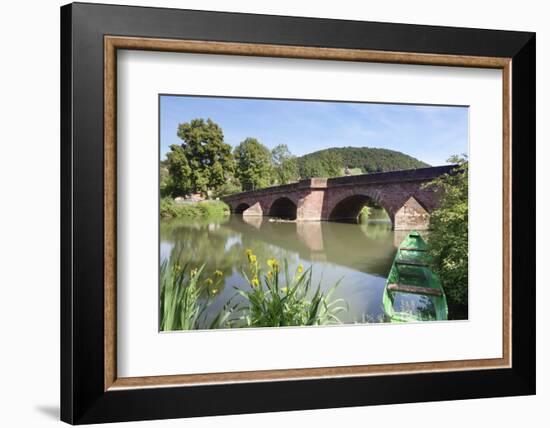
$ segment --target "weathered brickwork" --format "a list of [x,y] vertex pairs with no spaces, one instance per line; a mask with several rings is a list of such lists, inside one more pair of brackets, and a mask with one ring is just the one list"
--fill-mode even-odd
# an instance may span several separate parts
[[411,196],[400,209],[396,212],[394,222],[395,225],[394,230],[410,230],[414,229],[419,230],[426,230],[429,226],[429,214],[425,208],[412,196]]
[[[395,230],[425,229],[429,228],[429,215],[438,205],[440,199],[434,189],[424,185],[437,177],[451,171],[454,166],[444,166],[382,173],[368,174],[330,179],[310,179],[291,184],[231,195],[222,199],[230,205],[232,211],[241,213],[247,217],[278,215],[302,221],[317,221],[321,220],[336,221],[355,219],[363,206],[369,202],[373,202],[383,207],[388,214]],[[285,207],[285,212],[281,214],[281,206]],[[281,201],[281,197],[293,202]]]

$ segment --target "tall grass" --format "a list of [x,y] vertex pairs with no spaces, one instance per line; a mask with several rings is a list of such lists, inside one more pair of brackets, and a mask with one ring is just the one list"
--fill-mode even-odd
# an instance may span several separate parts
[[210,278],[202,279],[205,264],[198,268],[192,269],[187,265],[181,266],[175,261],[166,260],[161,264],[160,273],[160,331],[204,329],[209,328],[218,328],[224,324],[229,313],[222,311],[213,320],[207,321],[206,312],[217,292],[219,284],[223,280],[216,270],[215,279]]
[[244,302],[236,306],[234,311],[238,316],[232,320],[243,327],[269,327],[341,324],[338,314],[348,309],[342,299],[332,300],[332,296],[340,281],[333,285],[326,293],[322,291],[320,282],[314,290],[312,286],[312,271],[311,267],[304,271],[300,264],[293,274],[289,273],[288,264],[285,259],[282,271],[279,262],[275,259],[269,259],[267,263],[268,269],[264,274],[260,267],[257,258],[251,251],[247,249],[248,266],[241,271],[249,286],[246,290],[237,289],[237,294],[244,298]]

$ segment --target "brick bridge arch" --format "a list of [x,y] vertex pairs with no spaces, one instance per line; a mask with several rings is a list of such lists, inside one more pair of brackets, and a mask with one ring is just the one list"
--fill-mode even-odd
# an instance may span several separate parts
[[360,209],[369,202],[373,202],[382,207],[387,213],[395,230],[425,229],[429,228],[429,214],[439,205],[439,197],[433,188],[426,188],[424,185],[442,174],[451,173],[455,165],[434,167],[324,179],[313,178],[295,183],[235,194],[222,198],[230,207],[232,212],[241,213],[246,216],[272,216],[293,219],[300,221],[349,221],[357,218]]
[[327,211],[324,213],[324,217],[331,221],[352,221],[357,219],[362,208],[366,205],[377,205],[383,208],[389,217],[390,215],[388,209],[383,201],[377,195],[367,189],[351,194],[338,195],[331,204],[325,204]]

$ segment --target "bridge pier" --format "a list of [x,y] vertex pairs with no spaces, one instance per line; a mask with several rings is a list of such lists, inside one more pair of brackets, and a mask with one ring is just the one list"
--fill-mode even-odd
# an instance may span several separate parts
[[401,208],[398,209],[394,216],[393,223],[393,230],[429,230],[429,221],[430,215],[427,211],[412,195],[404,204]]
[[243,211],[242,210],[242,215],[245,216],[249,217],[256,216],[262,216],[264,215],[262,207],[260,203],[261,202],[256,202]]
[[298,204],[297,213],[297,219],[303,221],[317,221],[326,220],[323,217],[323,212],[322,208],[325,202],[326,191],[327,187],[327,179],[314,178],[300,183],[307,189],[307,192],[303,194]]

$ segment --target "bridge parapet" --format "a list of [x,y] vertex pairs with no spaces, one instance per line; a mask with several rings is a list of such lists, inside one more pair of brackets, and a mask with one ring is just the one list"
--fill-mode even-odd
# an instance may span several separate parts
[[273,186],[255,190],[251,190],[237,193],[220,198],[226,202],[238,199],[242,199],[253,196],[258,196],[277,193],[288,193],[296,191],[299,189],[308,188],[308,184],[302,184],[302,182],[309,182],[309,180],[303,180],[299,182],[290,183],[285,185]]
[[313,189],[326,189],[328,186],[328,179],[326,178],[310,178],[312,179],[304,180],[300,181],[300,183],[303,183],[304,187],[310,188]]

